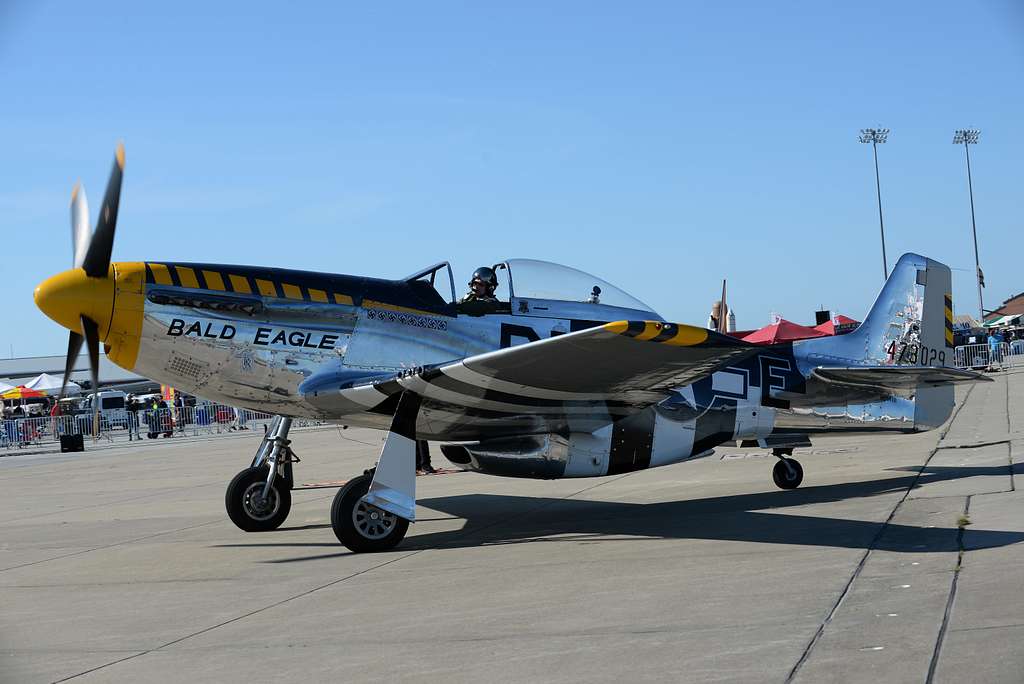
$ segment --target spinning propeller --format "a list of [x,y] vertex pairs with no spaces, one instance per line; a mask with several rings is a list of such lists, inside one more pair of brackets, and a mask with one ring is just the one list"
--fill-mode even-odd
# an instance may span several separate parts
[[[119,143],[95,230],[90,232],[88,205],[84,189],[77,183],[73,189],[71,203],[71,221],[73,256],[73,269],[67,273],[74,287],[46,287],[45,283],[36,290],[36,303],[50,316],[70,329],[64,375],[60,398],[64,398],[65,388],[84,341],[89,355],[92,390],[98,394],[98,370],[101,321],[105,312],[108,327],[112,297],[104,296],[114,288],[110,265],[125,160],[124,145]],[[93,403],[93,435],[99,435],[99,404],[98,395]],[[104,300],[108,309],[103,312]],[[82,281],[82,271],[87,280]],[[76,312],[78,321],[72,319]]]

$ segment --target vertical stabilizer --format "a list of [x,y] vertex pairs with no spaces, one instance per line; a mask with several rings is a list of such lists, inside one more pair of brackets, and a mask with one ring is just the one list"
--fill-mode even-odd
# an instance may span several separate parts
[[859,359],[870,365],[903,365],[942,366],[953,365],[951,270],[943,264],[916,254],[905,254],[899,260],[867,317],[859,328],[848,336],[850,342],[858,342],[864,350]]
[[[900,258],[863,323],[853,332],[846,335],[809,340],[798,343],[809,362],[819,358],[823,361],[817,365],[833,365],[838,361],[848,361],[851,365],[876,366],[926,366],[941,367],[953,365],[953,346],[951,272],[948,266],[920,255],[909,253]],[[951,385],[920,388],[915,397],[915,429],[929,429],[943,423],[953,408],[953,389]]]

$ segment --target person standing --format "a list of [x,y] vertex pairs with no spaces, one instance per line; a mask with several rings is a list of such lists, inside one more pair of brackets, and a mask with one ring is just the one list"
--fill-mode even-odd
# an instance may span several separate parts
[[993,329],[989,334],[988,338],[989,350],[989,364],[992,365],[998,363],[1002,363],[1001,345],[1003,341],[1003,336],[997,329]]
[[246,412],[248,409],[236,407],[232,407],[235,415],[235,421],[237,430],[248,430],[247,423],[247,416]]
[[174,413],[174,421],[180,431],[184,431],[185,416],[183,396],[177,392],[175,392],[175,396],[173,401]]
[[416,470],[417,474],[433,474],[437,471],[431,466],[429,447],[427,440],[416,440]]
[[168,406],[166,400],[160,399],[157,405],[160,418],[160,431],[166,439],[173,436],[174,422],[171,409]]
[[18,443],[17,434],[17,424],[13,419],[13,410],[7,406],[2,406],[2,412],[0,412],[0,418],[3,424],[3,430],[6,446],[10,446]]
[[159,433],[160,421],[160,403],[155,396],[152,401],[146,416],[148,429],[147,436],[148,439],[156,439]]
[[129,395],[126,405],[129,436],[129,440],[140,438],[139,429],[139,422],[137,412],[140,406],[134,395]]
[[51,419],[51,432],[55,437],[59,437],[62,433],[61,424],[62,407],[57,399],[53,399],[49,412]]

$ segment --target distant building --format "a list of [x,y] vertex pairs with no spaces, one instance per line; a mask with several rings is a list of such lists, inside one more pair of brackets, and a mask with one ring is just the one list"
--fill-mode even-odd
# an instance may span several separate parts
[[[712,305],[708,321],[707,327],[712,330],[720,330],[720,323],[723,314],[722,309],[722,300],[716,300]],[[726,306],[726,312],[728,309]]]
[[[708,320],[707,327],[712,330],[720,330],[719,323],[722,312],[722,307],[721,300],[716,300],[713,304]],[[736,317],[732,308],[726,305],[725,309],[726,313],[726,324],[724,332],[731,333],[736,332]]]
[[[11,359],[0,359],[0,381],[13,385],[18,385],[45,372],[62,378],[65,368],[65,355],[52,356],[27,357]],[[113,364],[105,355],[101,354],[99,358],[99,370],[98,374],[100,386],[125,386],[131,389],[153,386],[159,388],[158,384]],[[75,362],[69,379],[85,388],[90,389],[91,381],[88,356],[82,353]]]
[[1004,301],[1000,307],[990,313],[986,320],[991,320],[1011,315],[1024,314],[1024,291]]
[[952,326],[955,332],[968,331],[980,327],[977,321],[970,314],[961,314],[954,317]]

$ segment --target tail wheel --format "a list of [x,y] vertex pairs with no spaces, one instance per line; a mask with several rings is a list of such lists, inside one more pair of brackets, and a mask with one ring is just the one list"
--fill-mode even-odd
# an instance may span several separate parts
[[268,496],[264,499],[262,495],[268,472],[266,467],[246,469],[237,474],[228,486],[225,496],[225,505],[229,517],[236,526],[244,531],[251,532],[268,531],[278,528],[289,515],[291,504],[291,494],[288,483],[279,478],[275,478]]
[[389,550],[397,546],[403,539],[408,529],[409,521],[363,501],[363,497],[368,493],[372,476],[365,474],[351,480],[336,494],[331,511],[331,521],[334,532],[341,543],[354,552],[376,552]]
[[781,458],[775,465],[773,469],[773,479],[776,485],[782,489],[795,489],[801,484],[803,476],[803,472],[801,464],[797,460],[790,458]]

